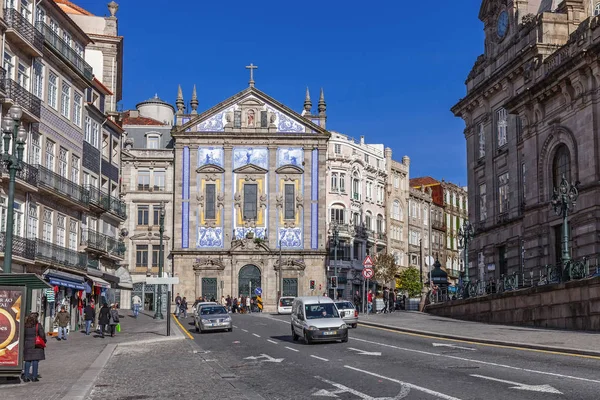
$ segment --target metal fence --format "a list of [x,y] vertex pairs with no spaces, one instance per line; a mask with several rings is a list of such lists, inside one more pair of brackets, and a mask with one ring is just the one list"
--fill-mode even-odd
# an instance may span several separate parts
[[435,288],[429,292],[429,299],[431,303],[438,303],[470,297],[480,297],[497,293],[502,293],[527,288],[560,283],[573,280],[579,280],[593,277],[600,276],[600,266],[598,257],[592,262],[590,258],[586,257],[579,260],[571,260],[564,267],[561,265],[551,265],[539,266],[522,273],[517,272],[496,278],[466,282],[453,286]]

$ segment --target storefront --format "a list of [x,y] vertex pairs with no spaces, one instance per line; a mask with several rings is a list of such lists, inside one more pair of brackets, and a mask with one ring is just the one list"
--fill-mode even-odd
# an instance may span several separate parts
[[47,332],[52,332],[57,333],[58,329],[54,323],[55,316],[64,305],[66,311],[70,313],[71,319],[69,329],[79,329],[80,313],[78,309],[82,308],[82,304],[86,294],[86,286],[85,277],[65,272],[52,269],[47,269],[42,275],[45,280],[52,286],[52,289],[47,289],[42,299],[42,309],[44,312],[44,327]]

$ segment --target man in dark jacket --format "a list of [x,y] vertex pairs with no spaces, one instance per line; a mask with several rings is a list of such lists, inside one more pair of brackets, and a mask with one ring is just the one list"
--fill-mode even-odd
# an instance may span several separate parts
[[107,304],[105,302],[100,310],[98,321],[99,326],[100,326],[102,338],[104,338],[104,332],[109,329],[108,328],[110,315],[110,310]]
[[70,314],[66,310],[64,304],[60,310],[57,314],[55,319],[55,323],[58,324],[58,335],[57,340],[67,340],[67,328],[69,324],[70,320]]
[[395,295],[394,290],[390,289],[389,292],[389,298],[388,302],[389,306],[389,312],[393,312],[395,309],[396,296]]
[[93,322],[95,318],[95,314],[94,310],[89,302],[85,305],[84,311],[85,329],[86,335],[90,335],[90,329]]
[[362,299],[360,295],[358,290],[357,290],[354,295],[353,301],[354,301],[355,308],[357,311],[362,310]]

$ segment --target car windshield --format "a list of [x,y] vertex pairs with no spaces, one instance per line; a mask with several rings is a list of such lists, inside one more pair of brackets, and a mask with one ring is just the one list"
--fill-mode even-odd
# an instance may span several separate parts
[[228,314],[227,310],[222,306],[202,306],[200,310],[200,314],[203,315]]
[[281,298],[280,301],[280,305],[285,307],[290,306],[291,306],[293,302],[293,298]]
[[354,307],[352,303],[348,302],[336,302],[336,305],[338,309],[354,309]]
[[305,310],[306,318],[310,320],[310,319],[333,318],[339,318],[339,314],[337,309],[333,303],[327,303],[323,304],[317,304],[305,305]]

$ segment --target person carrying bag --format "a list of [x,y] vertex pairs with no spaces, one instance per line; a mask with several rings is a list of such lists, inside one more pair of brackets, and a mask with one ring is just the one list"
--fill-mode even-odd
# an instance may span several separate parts
[[116,327],[119,323],[119,316],[118,311],[115,304],[111,304],[111,307],[109,315],[109,321],[110,331],[111,337],[114,337],[116,329]]

